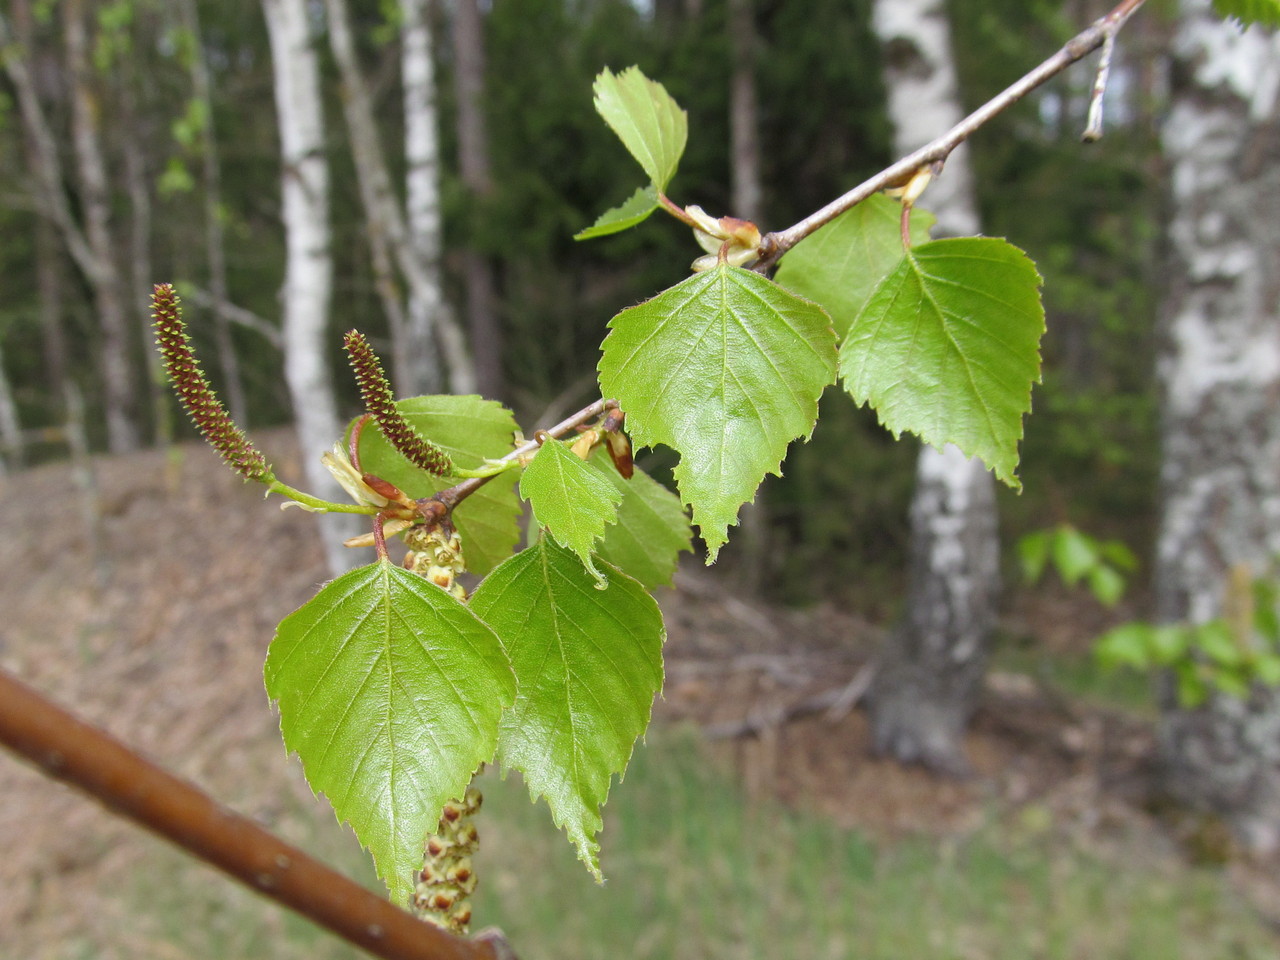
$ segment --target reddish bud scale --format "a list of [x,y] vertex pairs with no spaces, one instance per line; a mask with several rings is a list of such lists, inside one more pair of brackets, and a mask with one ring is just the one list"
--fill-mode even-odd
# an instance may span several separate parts
[[357,330],[349,330],[343,339],[366,408],[378,424],[384,436],[398,452],[420,469],[438,476],[450,476],[454,470],[452,460],[443,450],[420,435],[396,408],[392,391],[386,378],[380,361],[367,340]]
[[624,479],[631,479],[634,473],[634,465],[631,445],[628,437],[620,432],[608,432],[606,436],[606,445],[611,459],[619,473]]
[[157,284],[152,291],[152,314],[157,343],[166,371],[184,408],[204,438],[234,470],[246,479],[269,484],[274,478],[264,457],[233,422],[206,379],[194,354],[182,317],[180,300],[171,284]]
[[424,864],[417,876],[411,905],[415,914],[429,922],[458,934],[466,934],[471,918],[470,896],[476,888],[477,880],[472,864],[472,857],[478,848],[478,833],[472,820],[482,803],[481,793],[471,785],[462,800],[450,800],[443,808],[436,833],[427,837],[424,844]]

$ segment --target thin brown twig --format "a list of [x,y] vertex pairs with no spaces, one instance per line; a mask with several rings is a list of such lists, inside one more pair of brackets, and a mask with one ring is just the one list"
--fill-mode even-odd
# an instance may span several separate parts
[[479,943],[459,938],[419,920],[217,802],[191,784],[168,773],[101,730],[84,723],[8,673],[0,669],[0,743],[41,768],[49,776],[86,791],[112,811],[165,838],[258,893],[284,905],[376,957],[386,960],[499,960],[501,954],[492,941]]
[[874,194],[903,180],[922,167],[945,160],[955,148],[979,129],[1041,85],[1102,46],[1146,0],[1124,0],[1117,7],[1071,39],[1056,53],[980,107],[941,136],[893,164],[812,214],[786,229],[766,234],[760,242],[761,256],[751,269],[767,274],[788,250],[829,222]]
[[[552,427],[537,434],[560,438],[587,421],[602,414],[606,411],[618,408],[618,401],[610,399],[601,399],[576,412]],[[425,498],[420,504],[440,503],[450,512],[461,502],[495,477],[505,475],[501,473],[489,476],[469,478],[429,498]],[[536,451],[541,442],[535,437],[501,458],[499,462],[507,462],[518,459]],[[434,518],[423,511],[429,522]]]
[[1088,143],[1101,139],[1103,132],[1103,104],[1110,73],[1116,39],[1120,30],[1141,3],[1123,4],[1105,17],[1106,24],[1102,50],[1092,91],[1086,126],[1082,136],[1082,141]]

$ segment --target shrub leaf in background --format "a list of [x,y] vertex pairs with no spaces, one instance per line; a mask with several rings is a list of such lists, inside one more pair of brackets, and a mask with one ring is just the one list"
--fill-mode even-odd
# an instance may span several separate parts
[[339,819],[348,821],[361,843],[369,849],[395,903],[406,904],[422,859],[423,836],[436,824],[445,801],[462,795],[475,769],[494,755],[501,712],[516,698],[515,680],[497,635],[456,598],[417,575],[384,561],[351,571],[328,584],[311,601],[283,620],[269,649],[264,672],[268,696],[278,701],[285,746],[299,755],[312,789],[327,796]]
[[[431,395],[410,398],[397,402],[397,408],[420,434],[445,450],[460,468],[479,467],[486,458],[497,458],[511,452],[517,426],[512,413],[499,403],[474,396]],[[521,508],[514,489],[515,475],[511,474],[493,478],[456,508],[452,517],[462,539],[468,570],[482,576],[510,555],[519,538],[518,518]],[[452,486],[458,480],[431,476],[410,463],[389,444],[375,425],[369,423],[361,433],[359,450],[362,471],[381,477],[416,499],[426,497]]]
[[1023,415],[1030,410],[1031,387],[1039,378],[1039,342],[1045,328],[1039,274],[1024,253],[1002,239],[962,238],[934,241],[909,251],[898,267],[880,283],[852,325],[840,351],[840,370],[845,386],[856,402],[872,405],[884,425],[896,435],[909,430],[937,447],[952,442],[968,455],[980,457],[1007,485],[1020,488],[1016,473]]
[[692,532],[688,516],[676,495],[637,467],[630,479],[623,478],[613,466],[606,450],[602,446],[593,453],[591,460],[623,495],[616,523],[608,528],[597,552],[600,558],[614,565],[649,589],[670,585],[678,564],[678,553],[692,550]]
[[648,726],[653,700],[663,683],[661,653],[665,632],[659,607],[639,583],[611,567],[603,566],[609,589],[600,591],[575,554],[545,537],[499,566],[476,589],[469,606],[500,636],[519,682],[516,705],[503,716],[498,752],[499,762],[522,773],[533,799],[545,796],[556,824],[564,829],[591,873],[600,880],[597,834],[602,826],[600,810],[608,795],[612,774],[623,774],[636,740]]
[[[777,282],[792,291],[820,304],[829,312],[838,335],[843,338],[877,286],[904,259],[900,228],[902,205],[882,194],[876,194],[844,213],[790,250],[783,260],[776,274]],[[913,246],[926,242],[935,218],[925,210],[914,208],[909,218]]]
[[615,522],[623,495],[602,473],[571,452],[561,441],[547,438],[526,468],[520,482],[520,493],[531,505],[538,523],[545,527],[555,541],[575,553],[601,587],[608,582],[591,559],[595,542],[605,534],[606,526]]
[[755,273],[723,264],[692,276],[655,297],[612,318],[599,365],[602,396],[616,397],[627,414],[628,431],[638,447],[665,443],[682,455],[675,474],[682,501],[691,505],[713,563],[742,504],[750,500],[767,473],[778,473],[789,442],[812,433],[820,394],[834,378],[836,365],[835,335],[825,311]]

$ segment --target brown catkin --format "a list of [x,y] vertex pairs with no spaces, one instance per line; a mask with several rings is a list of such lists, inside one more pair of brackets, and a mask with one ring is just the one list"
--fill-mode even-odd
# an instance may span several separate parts
[[450,476],[453,471],[452,460],[443,450],[420,435],[396,408],[392,391],[386,378],[380,360],[362,333],[351,329],[345,335],[344,342],[365,407],[377,422],[384,436],[399,453],[422,470],[438,476]]
[[233,422],[202,372],[191,345],[182,316],[180,300],[171,284],[155,284],[151,300],[156,341],[167,373],[184,408],[206,441],[215,448],[226,462],[246,479],[269,484],[275,478],[264,457]]

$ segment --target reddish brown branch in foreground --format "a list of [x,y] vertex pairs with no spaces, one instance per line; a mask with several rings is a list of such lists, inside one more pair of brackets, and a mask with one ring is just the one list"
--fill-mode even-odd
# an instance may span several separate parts
[[455,937],[415,918],[218,803],[193,786],[160,769],[102,731],[79,720],[0,669],[0,742],[40,767],[47,775],[82,789],[119,814],[160,835],[260,893],[297,912],[378,958],[386,960],[500,960],[492,943],[478,943]]
[[1143,4],[1144,0],[1122,0],[1116,7],[1066,43],[1059,51],[980,107],[946,133],[890,166],[791,227],[764,235],[760,244],[761,257],[751,269],[767,274],[790,248],[838,216],[879,191],[903,181],[920,168],[945,160],[958,145],[991,120],[1020,100],[1034,89],[1088,55],[1112,38],[1128,18]]

